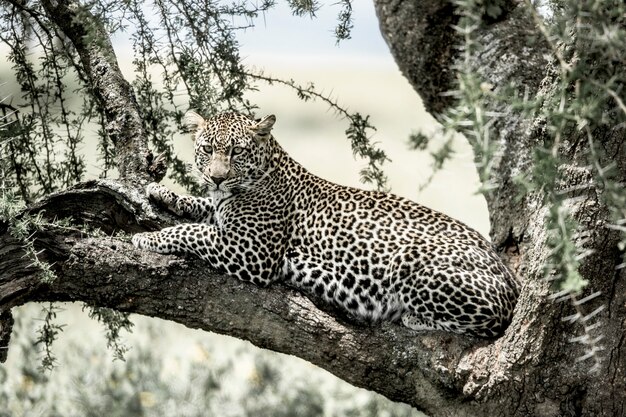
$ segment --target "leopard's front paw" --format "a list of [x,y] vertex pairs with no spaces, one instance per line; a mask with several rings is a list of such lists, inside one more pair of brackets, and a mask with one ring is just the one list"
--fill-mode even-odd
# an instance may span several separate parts
[[166,197],[170,192],[166,187],[156,182],[151,182],[146,187],[146,193],[147,197],[153,200],[158,201],[164,201],[164,197]]
[[176,203],[178,199],[177,195],[171,191],[167,187],[155,182],[151,182],[146,187],[146,194],[149,200],[150,200],[160,207],[178,214],[178,212],[176,209]]
[[156,233],[148,232],[138,233],[132,236],[131,242],[136,248],[141,249],[154,250],[157,246],[158,241]]

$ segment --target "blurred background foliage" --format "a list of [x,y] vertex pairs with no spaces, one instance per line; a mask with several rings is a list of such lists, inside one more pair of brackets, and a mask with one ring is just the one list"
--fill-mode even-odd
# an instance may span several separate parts
[[16,317],[9,363],[0,367],[0,417],[29,416],[87,417],[192,416],[308,417],[321,416],[406,417],[423,415],[406,405],[394,403],[379,395],[346,384],[306,362],[292,358],[285,362],[284,355],[258,349],[247,343],[188,329],[169,322],[141,317],[133,318],[139,331],[124,338],[133,347],[125,354],[125,361],[114,360],[113,352],[106,352],[104,334],[86,323],[77,306],[65,305],[59,319],[68,324],[67,333],[53,346],[60,366],[52,371],[42,371],[35,328],[41,324],[30,318],[38,314],[38,307],[32,304],[21,308]]

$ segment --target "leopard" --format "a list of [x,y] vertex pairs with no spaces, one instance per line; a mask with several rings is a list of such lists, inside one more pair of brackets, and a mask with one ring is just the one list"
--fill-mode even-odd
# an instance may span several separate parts
[[206,191],[202,196],[178,195],[159,183],[149,183],[145,189],[149,199],[186,221],[157,231],[137,233],[131,239],[135,247],[163,254],[192,254],[206,261],[211,268],[262,287],[281,282],[359,321],[370,323],[389,321],[399,323],[417,332],[442,331],[487,338],[499,337],[510,324],[519,293],[519,282],[486,239],[471,227],[442,213],[391,193],[343,186],[316,176],[291,157],[271,133],[277,118],[273,115],[258,119],[236,112],[219,113],[206,119],[190,110],[183,119],[194,138],[195,162],[198,175]]

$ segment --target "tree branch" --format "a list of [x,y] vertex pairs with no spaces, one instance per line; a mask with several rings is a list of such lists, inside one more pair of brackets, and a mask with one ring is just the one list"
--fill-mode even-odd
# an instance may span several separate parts
[[[461,391],[470,372],[457,364],[465,363],[489,345],[483,341],[437,332],[421,335],[395,324],[368,326],[359,325],[320,310],[306,297],[282,284],[263,289],[208,270],[204,262],[194,259],[184,259],[136,250],[124,240],[117,238],[85,238],[80,233],[52,227],[36,233],[37,245],[47,262],[54,263],[57,279],[49,286],[38,280],[37,271],[26,267],[29,261],[6,229],[0,231],[0,241],[3,251],[0,263],[0,311],[30,301],[76,301],[176,321],[192,328],[200,328],[249,340],[258,346],[301,357],[356,385],[377,391],[394,400],[407,402],[428,412],[437,409],[460,415],[456,407],[469,400]],[[166,225],[168,216],[153,212],[147,202],[138,197],[134,190],[113,182],[91,182],[49,197],[30,209],[29,213],[42,212],[46,217],[57,218],[70,214],[91,226],[103,226],[109,233],[120,226],[126,232]]]
[[[94,305],[175,321],[192,328],[199,328],[248,340],[260,347],[298,356],[329,371],[352,384],[378,392],[393,400],[405,402],[434,416],[470,416],[514,410],[516,398],[532,393],[523,393],[529,367],[546,357],[576,357],[571,344],[557,351],[545,348],[554,344],[553,338],[567,333],[561,324],[562,307],[551,302],[546,296],[548,290],[542,281],[527,283],[512,324],[502,338],[491,342],[441,332],[417,333],[393,323],[370,325],[359,324],[281,284],[260,288],[207,269],[206,263],[197,259],[161,255],[134,249],[125,237],[88,238],[79,229],[59,228],[52,225],[35,233],[35,245],[42,259],[53,264],[57,277],[52,284],[43,284],[21,248],[5,227],[0,229],[0,311],[31,301],[81,301]],[[154,209],[136,188],[112,181],[92,181],[49,196],[28,209],[29,214],[42,213],[47,218],[62,218],[71,214],[76,223],[103,229],[106,234],[156,229],[181,221]],[[560,372],[575,381],[581,371],[568,360],[560,360]],[[622,280],[613,289],[614,309],[620,309],[626,290]],[[540,393],[548,395],[549,387]]]
[[[49,285],[41,283],[34,268],[25,268],[29,264],[19,244],[6,229],[0,231],[0,246],[3,250],[0,266],[0,311],[31,301],[81,301],[94,305],[176,321],[192,328],[200,328],[248,340],[258,346],[298,356],[327,369],[346,381],[382,393],[392,399],[412,402],[417,408],[452,407],[448,397],[460,388],[455,366],[468,348],[485,345],[484,341],[437,332],[422,336],[395,324],[368,326],[356,324],[319,309],[310,300],[294,290],[279,284],[264,289],[209,270],[203,261],[162,255],[136,250],[123,238],[87,238],[79,230],[61,229],[51,226],[35,234],[36,246],[44,260],[55,265],[56,280]],[[50,196],[28,210],[29,215],[41,212],[46,218],[60,218],[72,214],[73,218],[92,227],[102,227],[104,232],[150,230],[170,224],[172,219],[166,214],[154,212],[148,202],[133,189],[112,181],[93,181]]]
[[43,0],[42,4],[50,20],[69,38],[76,49],[89,80],[92,90],[105,117],[107,134],[114,144],[116,151],[116,163],[121,179],[142,184],[151,181],[149,173],[160,169],[148,166],[153,159],[149,149],[140,110],[131,86],[124,78],[120,70],[108,33],[105,29],[101,20],[95,17],[87,8],[76,1],[70,0],[51,1]]

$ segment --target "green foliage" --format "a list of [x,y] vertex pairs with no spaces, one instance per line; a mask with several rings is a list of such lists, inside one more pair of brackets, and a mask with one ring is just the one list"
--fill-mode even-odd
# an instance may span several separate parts
[[[0,105],[0,116],[7,125],[0,137],[1,145],[6,158],[4,162],[9,169],[5,171],[15,183],[22,199],[28,202],[42,195],[72,184],[81,179],[85,170],[83,158],[77,150],[83,137],[83,126],[89,115],[89,111],[77,111],[68,95],[73,94],[67,83],[73,78],[70,72],[72,64],[63,52],[63,48],[50,25],[45,23],[40,15],[32,11],[14,8],[7,10],[7,5],[3,3],[0,7],[4,17],[0,20],[0,39],[9,49],[7,60],[12,64],[15,80],[20,89],[20,97],[7,104]],[[31,43],[37,43],[39,48],[34,55]]]
[[421,151],[425,151],[429,149],[431,144],[429,154],[432,159],[431,172],[427,179],[420,184],[419,188],[420,192],[430,186],[437,173],[443,168],[446,162],[452,158],[455,152],[453,144],[455,133],[439,130],[436,134],[436,139],[440,140],[431,141],[431,138],[425,134],[420,132],[413,133],[409,135],[408,145],[410,149]]
[[[558,183],[567,170],[560,169],[559,154],[568,136],[587,138],[588,154],[584,163],[590,164],[599,193],[617,222],[623,222],[626,214],[623,192],[612,176],[612,168],[604,166],[606,159],[601,157],[593,132],[626,123],[626,108],[618,105],[623,102],[613,88],[626,82],[626,74],[623,70],[626,61],[622,52],[626,42],[626,5],[622,2],[572,1],[562,3],[548,27],[532,6],[527,3],[539,29],[552,51],[557,64],[558,90],[546,99],[538,112],[545,121],[551,142],[547,143],[536,155],[534,173],[531,183],[544,191],[547,201],[553,206],[548,218],[550,234],[557,237],[549,242],[552,252],[549,262],[559,266],[558,281],[560,288],[578,294],[586,284],[578,272],[581,245],[574,236],[585,232],[566,210],[567,194],[558,189]],[[587,187],[596,185],[590,182]]]
[[[40,278],[43,283],[49,284],[53,282],[56,276],[50,264],[40,259],[39,253],[35,248],[35,242],[33,235],[36,231],[43,230],[44,226],[51,225],[43,217],[41,213],[34,215],[22,213],[18,216],[6,218],[9,225],[9,230],[12,236],[23,242],[23,247],[25,252],[25,256],[32,259],[32,266],[36,267],[40,272]],[[20,207],[19,203],[11,207],[10,205],[14,204],[10,197],[1,199],[9,202],[9,207],[0,210],[7,212],[13,211],[16,207]],[[10,195],[10,190],[6,193]]]
[[57,338],[59,334],[63,329],[64,325],[59,325],[54,322],[60,309],[51,302],[41,310],[44,314],[43,323],[38,329],[37,332],[38,336],[34,344],[37,345],[41,345],[42,353],[41,366],[42,370],[50,371],[55,367],[56,359],[52,351],[52,344]]
[[384,151],[371,141],[371,135],[376,129],[369,121],[369,116],[363,116],[357,112],[352,113],[342,106],[334,99],[317,91],[313,83],[306,86],[299,85],[293,79],[285,80],[268,76],[261,72],[246,72],[250,78],[263,81],[269,84],[281,84],[293,89],[301,100],[305,101],[314,100],[319,100],[327,104],[330,109],[350,123],[345,133],[351,144],[353,155],[367,160],[367,166],[360,171],[361,181],[375,185],[378,190],[388,190],[387,179],[382,168],[383,164],[389,160]]
[[413,150],[417,150],[421,151],[425,150],[428,146],[429,140],[428,136],[420,132],[414,132],[409,137],[409,147]]
[[111,309],[93,306],[84,306],[83,309],[87,307],[89,308],[89,317],[102,323],[105,328],[105,335],[107,342],[107,347],[112,350],[114,359],[123,361],[125,353],[130,349],[120,341],[120,333],[123,329],[131,333],[133,325],[129,318],[129,313],[118,312],[118,311]]
[[[19,133],[14,131],[14,123],[6,122],[0,125],[0,183],[0,227],[4,223],[13,237],[22,242],[25,255],[23,256],[32,260],[32,265],[39,270],[40,278],[43,283],[51,283],[56,277],[50,264],[41,260],[34,246],[33,231],[41,230],[46,223],[40,213],[34,216],[22,213],[24,206],[24,194],[20,198],[12,181],[12,176],[8,174],[14,165],[13,155],[10,150],[11,143],[18,137]],[[34,345],[41,345],[41,370],[50,370],[54,367],[55,358],[52,352],[52,345],[57,336],[62,330],[63,326],[54,322],[58,309],[54,307],[53,303],[49,303],[42,311],[44,315],[42,326],[37,330],[38,337]],[[0,116],[0,121],[6,121],[8,116]],[[4,105],[0,101],[0,106]],[[2,376],[0,371],[0,381]]]
[[[431,178],[422,187],[428,185],[433,177],[453,155],[451,144],[454,136],[461,132],[466,136],[474,151],[475,161],[481,185],[478,191],[484,194],[491,193],[496,186],[493,176],[492,168],[497,156],[496,134],[493,130],[495,123],[505,114],[499,111],[494,111],[491,103],[494,97],[493,86],[483,78],[472,65],[474,57],[483,51],[486,46],[480,43],[477,32],[486,16],[494,17],[501,12],[502,2],[496,1],[489,2],[480,0],[455,1],[461,18],[455,28],[464,41],[459,47],[461,53],[459,62],[454,66],[457,82],[457,88],[445,94],[455,99],[456,104],[437,116],[443,130],[437,133],[441,138],[439,148],[431,151],[433,162]],[[415,139],[420,139],[419,146],[427,147],[423,135]],[[502,98],[509,101],[512,97],[508,96]]]
[[505,11],[507,7],[509,2],[505,0],[476,0],[475,6],[477,10],[480,14],[482,18],[488,21],[495,20],[501,17]]
[[342,8],[338,15],[338,23],[335,29],[335,35],[337,39],[337,44],[343,40],[350,39],[351,35],[351,31],[353,27],[352,12],[352,0],[342,0],[339,2],[342,6]]
[[319,2],[315,0],[287,0],[287,2],[292,11],[295,16],[301,16],[308,15],[311,17],[315,17],[315,11],[319,10],[320,6]]
[[[334,31],[335,36],[337,40],[337,44],[344,40],[350,39],[353,26],[352,13],[352,0],[340,0],[333,4],[336,5],[342,5],[337,17],[338,21]],[[307,15],[312,18],[316,17],[316,13],[322,6],[319,1],[313,0],[287,0],[287,2],[292,11],[293,15],[301,17]]]
[[[34,233],[45,228],[70,228],[70,219],[63,219],[50,222],[44,219],[41,212],[34,215],[22,212],[24,205],[24,200],[17,195],[10,175],[2,175],[0,185],[0,221],[8,225],[8,229],[12,236],[21,241],[25,252],[25,256],[32,260],[32,266],[38,270],[42,282],[49,285],[56,279],[56,275],[49,263],[40,259],[39,253],[35,248]],[[52,303],[49,303],[41,309],[44,317],[40,320],[44,323],[37,329],[37,338],[33,345],[40,347],[41,355],[40,363],[42,371],[50,371],[55,367],[56,359],[51,347],[64,326],[56,323],[57,313],[61,310]],[[107,329],[106,334],[108,347],[112,348],[116,359],[123,359],[123,355],[128,349],[119,342],[119,333],[121,329],[130,330],[132,324],[128,319],[128,315],[107,309],[102,309],[93,307],[90,317],[95,318],[103,323]],[[12,137],[11,125],[15,123],[10,122],[0,128],[0,137],[5,138],[5,142],[0,143],[0,150],[5,150]],[[0,152],[0,172],[5,173],[10,171],[12,154],[8,152]],[[92,236],[97,234],[91,231]]]
[[7,222],[12,219],[14,219],[17,214],[23,207],[23,202],[13,191],[13,189],[5,187],[2,187],[0,197],[0,221]]
[[[8,120],[10,115],[0,116],[0,121],[4,122],[0,127],[0,183],[0,223],[7,224],[11,235],[22,242],[26,257],[32,259],[32,265],[39,269],[42,282],[50,283],[55,279],[55,275],[50,265],[40,259],[34,246],[33,233],[42,229],[46,222],[40,214],[32,215],[21,213],[24,206],[25,195],[30,195],[28,188],[20,195],[19,191],[20,187],[16,187],[12,174],[16,174],[12,170],[15,166],[14,155],[11,150],[11,145],[19,139],[19,132],[14,131],[15,122]],[[4,104],[0,102],[0,108]]]
[[39,363],[38,352],[35,347],[38,340],[34,337],[35,331],[31,327],[25,332],[25,318],[19,316],[13,316],[16,320],[13,329],[12,340],[19,340],[20,343],[12,343],[11,347],[20,358],[19,362],[13,370],[0,364],[0,405],[0,417],[40,415],[57,416],[62,416],[57,406],[56,395],[47,389],[51,373],[47,372],[41,372],[41,368],[37,364]]
[[373,183],[380,191],[389,191],[387,185],[387,178],[382,169],[382,164],[388,160],[384,151],[376,147],[376,144],[371,142],[367,132],[375,129],[369,122],[369,116],[364,117],[357,112],[349,116],[350,125],[346,131],[346,135],[351,141],[353,152],[354,155],[368,160],[368,165],[360,172],[362,181],[366,183]]
[[582,290],[588,283],[582,276],[579,271],[582,255],[580,247],[577,243],[573,234],[578,226],[573,219],[569,216],[565,207],[560,204],[556,204],[551,207],[547,219],[547,227],[549,231],[547,246],[551,248],[551,252],[547,262],[544,266],[546,277],[557,280],[556,289],[569,294],[580,294]]
[[[462,131],[474,147],[483,192],[489,192],[498,184],[492,177],[491,167],[498,154],[494,124],[508,112],[516,112],[529,119],[537,117],[544,121],[547,133],[545,142],[538,145],[534,151],[531,169],[516,179],[520,187],[520,198],[528,192],[541,192],[551,208],[547,218],[550,233],[549,246],[552,250],[548,265],[560,265],[555,279],[559,287],[580,292],[585,285],[578,271],[579,263],[573,247],[579,247],[574,240],[580,226],[571,217],[566,208],[569,196],[558,188],[567,170],[561,169],[563,163],[559,157],[565,137],[588,136],[589,151],[587,160],[595,169],[594,176],[601,190],[611,190],[602,194],[618,225],[624,218],[624,200],[615,181],[611,179],[612,166],[602,166],[599,147],[596,143],[592,133],[594,129],[609,126],[617,126],[625,121],[626,110],[617,90],[626,80],[626,76],[620,63],[624,63],[623,49],[626,41],[625,8],[623,2],[566,1],[553,8],[554,14],[548,22],[539,15],[530,2],[525,4],[537,24],[537,41],[546,42],[552,50],[556,68],[557,90],[533,100],[519,96],[514,85],[504,85],[494,92],[488,81],[483,79],[473,66],[475,55],[488,51],[489,45],[481,45],[479,35],[486,4],[479,0],[457,1],[462,18],[457,29],[464,37],[462,61],[457,70],[459,82],[457,90],[450,92],[457,100],[457,106],[441,117],[448,132]],[[494,112],[493,108],[504,108],[505,112]]]

